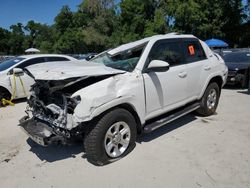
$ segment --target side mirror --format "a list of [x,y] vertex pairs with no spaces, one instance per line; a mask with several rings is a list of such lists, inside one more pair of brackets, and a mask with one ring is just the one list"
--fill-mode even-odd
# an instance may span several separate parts
[[97,55],[89,55],[88,58],[87,56],[85,60],[88,61],[95,57]]
[[161,60],[152,60],[149,64],[147,69],[146,72],[164,72],[168,70],[169,70],[169,63]]
[[21,68],[13,68],[12,73],[13,74],[15,74],[17,76],[21,76],[25,73],[24,72]]

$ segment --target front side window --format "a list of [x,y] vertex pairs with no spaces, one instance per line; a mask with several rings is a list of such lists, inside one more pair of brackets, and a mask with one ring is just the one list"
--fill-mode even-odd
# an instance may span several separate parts
[[161,60],[167,62],[171,66],[181,65],[183,62],[183,55],[180,42],[176,41],[169,41],[165,40],[163,41],[157,41],[153,46],[149,54],[148,58],[148,62],[147,64],[153,60]]
[[17,57],[19,58],[14,58],[3,61],[0,63],[0,71],[2,71],[6,70],[11,67],[19,63],[25,59],[26,58],[21,58]]
[[199,61],[206,59],[206,56],[204,51],[201,45],[198,40],[191,40],[189,41],[185,41],[183,42],[184,46],[184,48],[185,58],[187,63]]

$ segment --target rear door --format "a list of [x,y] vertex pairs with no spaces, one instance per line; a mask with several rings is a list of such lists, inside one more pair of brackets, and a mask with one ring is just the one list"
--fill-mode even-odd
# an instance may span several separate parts
[[189,102],[197,99],[198,95],[199,96],[202,89],[211,70],[211,64],[206,55],[198,39],[192,38],[190,39],[183,39],[183,48],[185,57],[186,69],[188,75],[187,80],[187,99]]
[[186,93],[187,77],[186,66],[184,62],[183,52],[181,45],[181,40],[160,40],[155,43],[152,48],[148,56],[145,69],[151,60],[160,60],[168,62],[170,66],[169,70],[165,72],[151,72],[143,74],[145,85],[146,97],[146,101],[147,119],[149,119],[160,113],[163,113],[177,107],[182,106],[185,102],[187,94]]

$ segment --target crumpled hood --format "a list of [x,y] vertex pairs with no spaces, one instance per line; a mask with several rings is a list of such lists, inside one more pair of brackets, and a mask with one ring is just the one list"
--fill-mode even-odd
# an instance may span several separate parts
[[80,61],[63,61],[61,62],[51,62],[38,64],[30,66],[26,68],[36,81],[37,80],[64,80],[70,78],[74,78],[85,77],[94,76],[109,75],[122,73],[126,72],[121,70],[111,68],[104,65],[85,61],[84,62]]

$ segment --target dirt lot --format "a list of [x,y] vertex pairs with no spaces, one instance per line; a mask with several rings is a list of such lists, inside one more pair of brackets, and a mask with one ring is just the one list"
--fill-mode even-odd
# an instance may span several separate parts
[[125,158],[115,163],[102,167],[96,167],[89,163],[84,157],[81,143],[70,146],[61,147],[55,146],[44,148],[37,145],[30,140],[17,126],[18,121],[24,114],[24,110],[26,106],[25,102],[20,102],[14,107],[0,108],[0,187],[4,188],[17,187],[39,187],[43,188],[48,187],[85,187],[89,188],[94,187],[141,187],[145,188],[150,187],[221,187],[225,188],[227,187],[250,188],[250,96],[239,90],[232,90],[224,89],[218,109],[218,114],[207,118],[197,117],[191,114],[184,117],[150,134],[145,135],[138,139],[136,147],[132,153]]

